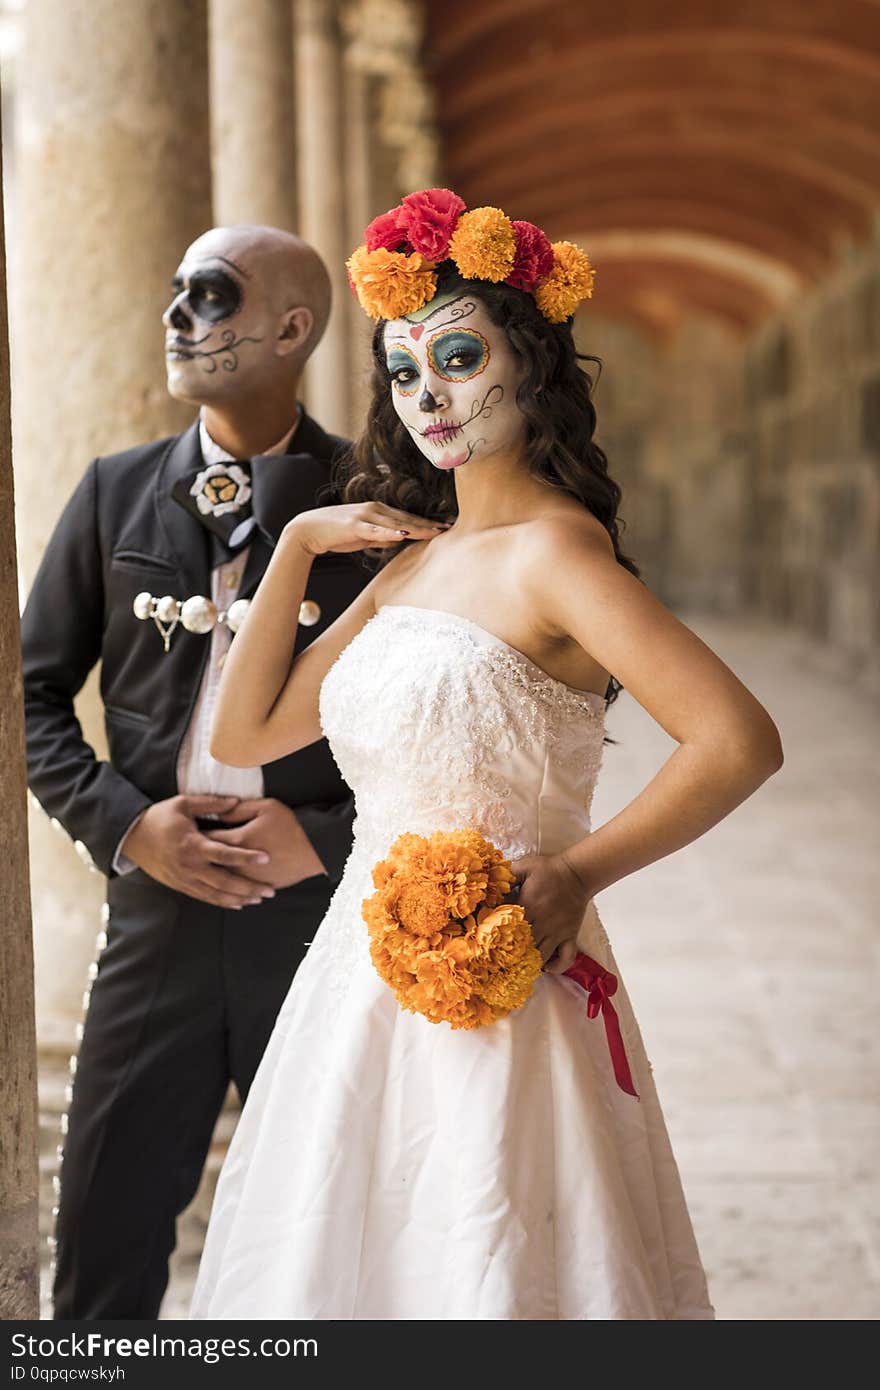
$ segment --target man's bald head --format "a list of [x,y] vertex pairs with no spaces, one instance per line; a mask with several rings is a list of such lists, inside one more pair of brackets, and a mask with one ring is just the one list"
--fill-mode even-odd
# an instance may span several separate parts
[[310,310],[314,324],[305,355],[312,351],[323,335],[329,316],[331,304],[331,282],[324,262],[312,246],[293,233],[269,226],[242,224],[211,229],[198,238],[188,249],[185,259],[212,255],[228,261],[239,269],[242,275],[259,282],[276,312],[281,313],[290,308],[304,307]]
[[218,403],[268,390],[297,387],[304,364],[321,339],[329,317],[332,289],[325,265],[314,248],[293,233],[264,225],[238,225],[210,229],[195,240],[187,249],[172,281],[175,296],[164,315],[169,392],[175,397],[195,403]]

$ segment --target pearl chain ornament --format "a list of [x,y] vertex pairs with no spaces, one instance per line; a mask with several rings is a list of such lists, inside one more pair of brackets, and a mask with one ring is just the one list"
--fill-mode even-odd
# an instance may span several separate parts
[[[218,624],[225,624],[233,635],[240,629],[250,608],[251,599],[237,599],[225,610],[219,610],[213,601],[202,595],[195,595],[181,602],[170,595],[157,597],[145,590],[136,595],[132,606],[135,617],[142,621],[153,620],[162,636],[166,654],[170,649],[171,637],[178,624],[194,634],[207,634]],[[311,627],[321,620],[321,607],[316,601],[305,599],[300,606],[298,620],[302,626]]]
[[195,595],[183,601],[168,595],[157,597],[145,590],[136,595],[132,606],[134,614],[141,621],[153,620],[163,639],[165,653],[169,652],[171,637],[179,623],[188,631],[197,634],[207,634],[218,624],[225,624],[232,633],[236,633],[244,621],[250,606],[250,599],[236,599],[227,610],[219,611],[212,600],[202,595]]

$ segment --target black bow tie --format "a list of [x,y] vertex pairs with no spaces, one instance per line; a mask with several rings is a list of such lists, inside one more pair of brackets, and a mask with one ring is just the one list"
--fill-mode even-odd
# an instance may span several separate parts
[[252,485],[250,460],[236,460],[228,463],[207,464],[177,479],[172,489],[171,497],[192,515],[230,552],[234,553],[250,540],[257,523],[252,511]]

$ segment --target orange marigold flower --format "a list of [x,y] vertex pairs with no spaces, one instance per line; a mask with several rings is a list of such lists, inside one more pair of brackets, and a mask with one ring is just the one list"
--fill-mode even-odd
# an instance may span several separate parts
[[585,298],[591,298],[595,274],[587,253],[572,243],[565,241],[553,242],[554,264],[549,275],[537,285],[534,291],[534,298],[539,309],[550,322],[561,323],[570,317]]
[[377,863],[372,870],[372,876],[374,885],[377,889],[381,888],[392,879],[395,872],[393,862],[389,859],[385,859]]
[[462,213],[450,240],[448,254],[455,263],[462,276],[496,282],[506,279],[513,270],[516,252],[516,237],[512,222],[500,209],[488,206]]
[[414,853],[425,844],[425,837],[409,832],[405,832],[398,837],[391,846],[385,860],[398,864],[406,864]]
[[487,887],[484,900],[486,906],[493,907],[499,904],[512,890],[516,882],[516,878],[510,865],[497,851],[498,855],[498,861],[489,865],[487,873]]
[[412,881],[400,874],[395,883],[396,913],[401,923],[417,936],[428,937],[442,930],[449,920],[450,913],[444,883],[432,881],[427,875],[419,875]]
[[414,989],[414,997],[418,992],[435,1003],[460,1001],[465,1002],[473,992],[469,972],[458,965],[441,951],[427,952],[419,962],[417,971],[418,987]]
[[[409,834],[400,837],[390,849],[386,862],[392,866],[399,889],[407,888],[407,901],[414,900],[420,892],[435,902],[438,892],[444,899],[447,917],[463,919],[485,900],[489,881],[489,866],[493,870],[497,884],[500,871],[494,861],[504,862],[499,852],[475,830],[455,832],[437,832],[428,838]],[[411,926],[404,912],[402,920]]]
[[363,244],[352,255],[346,263],[348,274],[362,308],[374,319],[395,319],[421,308],[433,298],[437,287],[437,280],[432,264],[416,253],[408,255],[381,247],[369,252]]
[[542,965],[540,954],[533,946],[527,955],[505,970],[492,972],[480,989],[481,997],[492,1010],[496,1017],[500,1017],[522,1006],[530,996],[535,981],[541,973]]
[[473,935],[478,955],[483,959],[489,958],[501,968],[505,969],[521,959],[528,949],[534,947],[531,929],[525,917],[524,909],[519,904],[505,904],[492,908],[484,908],[478,913]]
[[474,828],[425,835],[401,834],[373,870],[374,894],[363,901],[362,912],[370,933],[370,955],[376,970],[394,992],[401,1006],[436,1023],[445,1022],[455,1029],[481,1027],[525,1002],[541,970],[541,960],[522,906],[502,901],[514,881],[513,870],[500,851]]
[[478,952],[477,945],[471,935],[466,935],[451,937],[444,933],[442,948],[446,956],[456,964],[472,963]]
[[384,941],[374,938],[370,942],[370,954],[376,968],[382,976],[396,989],[406,987],[416,983],[417,977],[415,972],[407,969],[407,965],[400,957],[399,952],[391,950]]
[[400,925],[399,918],[392,909],[393,899],[389,893],[379,892],[364,900],[362,904],[362,914],[371,932],[378,934],[391,931],[396,931]]

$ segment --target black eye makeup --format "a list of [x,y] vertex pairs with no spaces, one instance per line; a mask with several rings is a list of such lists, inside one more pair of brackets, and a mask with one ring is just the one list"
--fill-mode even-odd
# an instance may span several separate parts
[[[225,271],[217,268],[196,269],[189,278],[187,290],[187,300],[193,314],[204,322],[217,323],[233,315],[240,308],[242,301],[242,291],[235,279]],[[184,279],[178,274],[172,281],[172,288],[176,296],[184,287]]]
[[445,380],[457,382],[467,381],[480,374],[488,364],[490,354],[489,343],[478,331],[470,329],[447,329],[439,332],[429,339],[426,346],[429,362],[438,376]]
[[229,317],[237,311],[241,304],[242,298],[241,290],[233,278],[225,272],[220,270],[195,271],[190,279],[189,296],[193,311],[198,317],[207,322],[218,322]]

